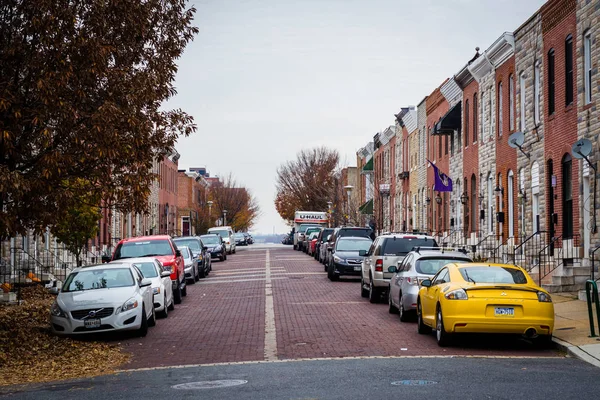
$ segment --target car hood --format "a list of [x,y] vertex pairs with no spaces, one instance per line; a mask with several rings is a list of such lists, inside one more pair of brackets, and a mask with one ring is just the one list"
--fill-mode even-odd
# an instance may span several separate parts
[[106,289],[98,289],[70,292],[60,292],[57,298],[59,305],[67,310],[82,309],[93,307],[100,307],[105,306],[116,307],[122,304],[130,298],[134,296],[136,292],[136,286],[131,286],[127,287]]

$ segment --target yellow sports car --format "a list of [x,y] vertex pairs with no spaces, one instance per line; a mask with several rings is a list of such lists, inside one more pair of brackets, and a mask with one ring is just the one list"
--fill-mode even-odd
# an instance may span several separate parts
[[437,342],[441,346],[447,345],[453,333],[496,333],[521,334],[544,343],[551,341],[554,325],[554,309],[551,297],[548,292],[535,284],[524,269],[515,265],[470,263],[466,264],[451,263],[442,268],[433,278],[422,281],[417,300],[418,333],[422,334],[430,333],[432,328],[436,331]]

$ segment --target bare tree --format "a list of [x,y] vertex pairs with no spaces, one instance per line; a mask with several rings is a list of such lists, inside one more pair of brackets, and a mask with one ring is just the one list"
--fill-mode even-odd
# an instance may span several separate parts
[[226,213],[228,223],[237,231],[245,231],[251,228],[256,219],[260,214],[260,209],[256,200],[248,189],[238,184],[231,174],[215,183],[210,188],[210,196],[214,202],[215,209],[218,213],[217,215],[222,216]]
[[294,211],[299,210],[323,211],[327,210],[329,201],[335,202],[336,192],[336,182],[338,177],[339,153],[335,150],[324,147],[320,147],[301,151],[297,155],[296,160],[286,162],[277,169],[277,192],[275,203],[276,209],[283,219],[291,222],[294,217]]

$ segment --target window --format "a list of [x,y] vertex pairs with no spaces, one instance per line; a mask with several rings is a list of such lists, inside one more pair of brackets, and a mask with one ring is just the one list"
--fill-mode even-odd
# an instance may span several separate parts
[[438,151],[439,159],[443,158],[442,157],[442,137],[440,134],[438,137]]
[[572,177],[572,157],[568,153],[563,157],[562,164],[562,182],[563,188],[562,192],[563,202],[563,226],[562,230],[563,238],[573,238],[573,214]]
[[526,86],[525,73],[521,72],[519,79],[520,101],[520,130],[525,133],[526,130]]
[[498,85],[498,103],[497,108],[498,116],[497,121],[498,119],[498,136],[501,137],[503,133],[503,95],[502,90],[503,86],[501,81]]
[[532,196],[532,206],[533,228],[533,232],[538,232],[540,229],[540,219],[539,194],[540,193],[539,186],[539,165],[537,162],[533,162],[531,169],[531,174]]
[[492,87],[489,88],[488,103],[488,124],[489,122],[488,133],[489,137],[493,136],[493,129],[492,108],[492,98],[493,94]]
[[534,122],[536,126],[540,124],[540,114],[541,92],[541,65],[539,61],[536,61],[534,68]]
[[574,97],[573,67],[573,39],[571,35],[568,35],[565,41],[565,92],[565,105],[567,106],[573,103]]
[[487,181],[488,207],[487,223],[488,227],[488,232],[491,233],[493,232],[493,222],[494,200],[494,180],[493,176],[491,172],[489,172]]
[[591,34],[588,30],[584,36],[584,86],[584,104],[589,104],[592,100],[592,74],[591,43]]
[[512,170],[509,170],[508,175],[508,237],[514,237],[514,227],[515,229],[514,222],[514,174]]
[[509,77],[509,131],[514,131],[515,127],[514,117],[515,103],[515,90],[514,75],[511,74]]
[[[485,115],[484,117],[485,111],[485,94],[482,90],[480,99],[481,101],[482,119],[482,125],[485,117]],[[484,136],[485,125],[484,125],[481,130],[481,140],[483,144]]]
[[464,117],[465,125],[464,129],[465,139],[465,147],[469,146],[468,145],[469,137],[469,123],[470,119],[469,112],[469,100],[468,98],[465,102],[465,113]]
[[555,53],[553,48],[548,53],[548,114],[551,115],[554,113],[555,109]]
[[477,143],[477,136],[478,116],[478,101],[477,94],[476,92],[473,96],[473,143]]

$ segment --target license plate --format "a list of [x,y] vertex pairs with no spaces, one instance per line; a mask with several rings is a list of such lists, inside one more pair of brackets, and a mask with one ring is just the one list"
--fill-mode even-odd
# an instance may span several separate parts
[[89,328],[90,329],[94,328],[98,328],[101,326],[101,322],[100,319],[86,319],[85,321],[84,319],[84,324],[85,328]]
[[354,271],[361,271],[361,267],[357,266],[355,266],[354,269]]
[[495,316],[500,317],[513,317],[514,315],[514,308],[512,307],[495,307]]

